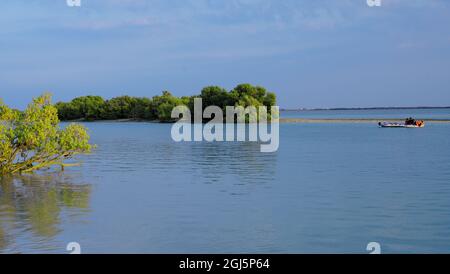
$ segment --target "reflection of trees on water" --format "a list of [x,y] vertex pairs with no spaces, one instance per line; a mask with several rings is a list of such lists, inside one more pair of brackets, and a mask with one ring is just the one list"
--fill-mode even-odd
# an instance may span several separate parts
[[61,174],[46,174],[44,175],[21,175],[0,177],[0,252],[12,244],[19,233],[28,232],[37,237],[51,238],[58,234],[61,220],[61,212],[65,209],[74,209],[77,211],[87,211],[89,208],[89,199],[91,191],[90,185],[72,183],[71,177]]
[[6,237],[5,232],[2,226],[0,226],[0,251],[6,248],[7,244],[7,240]]

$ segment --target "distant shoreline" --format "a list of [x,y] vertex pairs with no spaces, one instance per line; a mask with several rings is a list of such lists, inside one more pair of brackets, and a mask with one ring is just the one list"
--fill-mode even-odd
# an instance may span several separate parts
[[342,110],[346,111],[349,110],[403,110],[422,109],[426,110],[431,109],[450,109],[450,106],[437,107],[425,106],[421,106],[417,107],[364,107],[344,108],[301,108],[293,109],[285,108],[281,108],[280,111],[331,111]]

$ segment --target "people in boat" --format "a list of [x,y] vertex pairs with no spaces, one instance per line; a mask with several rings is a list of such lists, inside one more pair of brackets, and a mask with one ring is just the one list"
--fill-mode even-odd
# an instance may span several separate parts
[[405,120],[405,125],[412,125],[416,126],[421,127],[424,125],[424,121],[418,120],[417,121],[411,117],[410,117]]
[[411,117],[407,118],[405,121],[405,125],[416,125],[416,121]]

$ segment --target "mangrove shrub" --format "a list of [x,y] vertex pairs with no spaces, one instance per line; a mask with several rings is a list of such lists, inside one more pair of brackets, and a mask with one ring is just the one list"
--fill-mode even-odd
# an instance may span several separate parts
[[[51,97],[48,93],[33,100],[23,112],[11,109],[0,101],[0,174],[5,174],[26,172],[30,172],[55,165],[65,166],[64,161],[78,154],[90,152],[92,147],[89,143],[89,136],[85,127],[78,124],[70,124],[62,130],[59,126],[59,121],[57,108],[51,104]],[[89,109],[88,112],[95,111],[94,109]]]
[[248,84],[240,84],[230,91],[217,86],[210,86],[203,88],[199,94],[187,97],[178,97],[174,96],[168,91],[164,91],[161,95],[150,98],[140,97],[121,96],[106,100],[98,96],[85,96],[76,98],[69,102],[60,102],[56,104],[60,120],[73,120],[77,119],[88,120],[105,120],[126,119],[149,120],[157,120],[163,122],[172,122],[171,112],[174,107],[180,105],[186,105],[192,112],[194,98],[203,98],[203,108],[214,105],[220,107],[224,111],[226,106],[241,106],[245,107],[250,106],[267,106],[270,115],[270,108],[276,104],[276,97],[274,93],[268,92],[265,88]]

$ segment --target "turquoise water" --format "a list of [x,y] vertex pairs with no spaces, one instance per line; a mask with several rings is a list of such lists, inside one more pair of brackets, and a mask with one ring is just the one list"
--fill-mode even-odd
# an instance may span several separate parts
[[277,153],[261,153],[258,143],[174,143],[170,137],[171,125],[147,123],[85,123],[90,130],[93,142],[99,146],[92,155],[82,156],[82,166],[67,168],[65,172],[45,172],[40,174],[2,178],[0,182],[0,253],[69,253],[64,249],[69,242],[79,242],[83,253],[286,253],[367,253],[366,246],[368,242],[379,242],[383,253],[450,252],[450,124],[428,124],[424,129],[379,129],[373,123],[349,124],[280,124],[280,147]]

